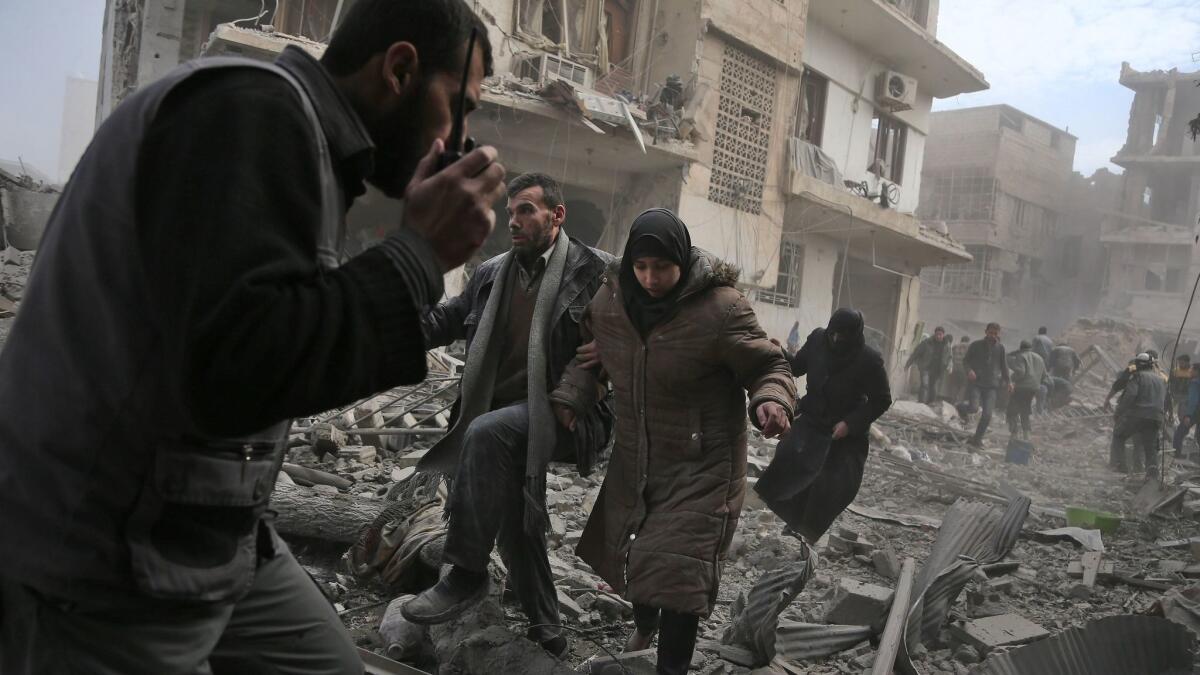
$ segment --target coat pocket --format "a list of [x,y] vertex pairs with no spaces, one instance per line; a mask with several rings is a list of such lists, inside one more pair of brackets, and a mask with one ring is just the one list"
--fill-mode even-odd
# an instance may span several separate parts
[[179,442],[159,447],[134,510],[127,523],[127,539],[135,583],[146,594],[156,598],[204,601],[222,601],[237,598],[249,588],[257,561],[256,539],[260,520],[266,510],[277,471],[277,443],[264,442],[245,445]]

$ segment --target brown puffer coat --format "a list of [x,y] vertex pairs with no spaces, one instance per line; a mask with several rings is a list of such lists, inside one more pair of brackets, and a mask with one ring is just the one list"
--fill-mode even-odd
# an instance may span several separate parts
[[618,284],[618,266],[610,266],[603,285],[585,311],[583,329],[598,340],[605,375],[571,364],[551,399],[577,410],[589,410],[602,391],[601,377],[607,376],[615,391],[616,421],[615,445],[604,484],[576,553],[630,602],[707,617],[714,607],[722,561],[734,534],[745,493],[747,426],[746,391],[750,393],[750,410],[767,401],[777,402],[791,414],[795,398],[795,383],[782,350],[769,341],[746,298],[735,288],[736,270],[694,247],[692,265],[675,315],[653,329],[644,342],[627,316]]

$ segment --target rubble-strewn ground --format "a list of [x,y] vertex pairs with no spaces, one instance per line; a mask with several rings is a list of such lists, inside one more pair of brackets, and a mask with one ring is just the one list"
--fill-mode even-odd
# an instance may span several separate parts
[[0,252],[0,348],[4,344],[23,295],[29,272],[35,255],[35,251],[20,251],[10,248]]
[[[1079,406],[1071,414],[1037,418],[1033,440],[1037,450],[1028,466],[1005,463],[1003,443],[1008,440],[1002,413],[995,418],[985,452],[972,454],[960,441],[967,436],[956,418],[946,422],[924,407],[903,402],[877,424],[872,455],[856,505],[892,514],[938,519],[957,498],[975,494],[996,502],[1018,490],[1034,502],[1022,533],[1008,560],[1020,563],[985,586],[984,579],[971,582],[952,608],[952,621],[1009,613],[1020,615],[1054,633],[1104,616],[1147,612],[1163,593],[1104,577],[1089,591],[1078,588],[1079,579],[1068,576],[1068,564],[1079,560],[1085,549],[1072,540],[1050,543],[1033,539],[1032,532],[1066,525],[1061,513],[1068,506],[1083,506],[1126,516],[1116,535],[1105,535],[1103,561],[1114,563],[1116,574],[1180,586],[1189,583],[1180,575],[1162,571],[1160,560],[1192,561],[1189,548],[1163,548],[1155,542],[1196,536],[1196,522],[1173,515],[1139,518],[1133,514],[1133,497],[1142,484],[1106,469],[1111,418]],[[627,608],[604,592],[610,590],[572,553],[603,476],[602,470],[587,478],[555,466],[548,500],[553,518],[551,562],[562,591],[575,603],[563,606],[563,621],[572,631],[571,665],[577,666],[606,649],[618,653],[632,626]],[[937,537],[936,520],[908,527],[846,512],[830,532],[870,542],[845,553],[828,536],[816,546],[820,557],[817,574],[783,616],[785,620],[824,623],[824,598],[839,579],[848,578],[891,588],[896,580],[877,572],[870,549],[891,549],[900,560],[912,556],[920,568]],[[705,673],[747,673],[750,669],[719,658],[717,644],[730,618],[730,605],[764,573],[799,557],[800,549],[772,513],[751,497],[745,508],[724,574],[716,612],[701,624],[702,640],[694,666]],[[362,646],[382,651],[376,630],[390,596],[370,583],[355,581],[336,566],[341,548],[300,543],[296,552],[346,613],[344,620]],[[306,448],[294,449],[292,461],[362,479],[349,491],[368,496],[383,492],[398,458],[384,452],[372,466],[345,465],[345,460],[318,462]],[[965,673],[982,655],[951,642],[916,655],[925,673]],[[826,659],[801,664],[813,674],[863,673],[875,650],[866,644]],[[774,442],[758,440],[752,445],[752,477],[769,461]],[[510,629],[522,632],[524,617],[510,598],[504,607]]]

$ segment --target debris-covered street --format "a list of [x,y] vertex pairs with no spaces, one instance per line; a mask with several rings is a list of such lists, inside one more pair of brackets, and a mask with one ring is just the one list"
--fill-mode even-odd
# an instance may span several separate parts
[[[781,626],[774,672],[823,673],[870,673],[878,639],[903,560],[911,558],[919,570],[929,558],[946,514],[959,499],[1003,509],[1013,496],[1024,495],[1032,502],[1011,551],[972,574],[950,607],[948,620],[934,638],[909,651],[918,673],[988,672],[985,658],[1110,616],[1163,616],[1164,598],[1172,619],[1200,629],[1193,578],[1200,577],[1200,545],[1193,547],[1198,510],[1186,480],[1200,471],[1189,461],[1175,461],[1166,494],[1138,498],[1142,483],[1106,469],[1111,416],[1082,403],[1037,419],[1033,441],[1037,449],[1028,465],[1006,463],[1001,434],[993,434],[984,452],[969,453],[961,441],[968,436],[950,405],[945,406],[946,420],[925,405],[901,401],[876,425],[869,464],[858,499],[817,546],[819,560],[815,575],[779,616]],[[599,489],[601,473],[586,478],[555,466],[548,499],[552,510],[551,557],[564,623],[571,631],[570,665],[584,668],[609,652],[618,654],[631,627],[629,608],[574,555],[574,548]],[[716,612],[703,623],[693,669],[705,673],[747,673],[760,664],[752,649],[723,639],[739,606],[764,574],[794,565],[802,552],[771,512],[750,498],[731,549]],[[432,644],[397,629],[398,612],[388,612],[388,603],[396,594],[371,575],[355,576],[340,556],[346,546],[302,537],[296,551],[338,606],[361,646],[436,672],[476,672],[469,668],[436,670],[439,654]],[[411,480],[411,465],[427,443],[418,441],[396,454],[382,451],[362,463],[360,450],[351,449],[349,458],[315,457],[307,445],[292,448],[289,460],[354,481],[341,492],[363,502],[398,494],[395,479]],[[1120,516],[1115,531],[1067,530],[1066,508],[1092,509]],[[775,443],[759,440],[752,445],[750,480],[768,464]],[[500,602],[513,640],[518,640],[524,619],[510,597]],[[533,649],[523,650],[529,672],[553,672],[553,663]],[[1147,638],[1171,645],[1170,635],[1153,634]],[[417,409],[434,411],[432,402]]]

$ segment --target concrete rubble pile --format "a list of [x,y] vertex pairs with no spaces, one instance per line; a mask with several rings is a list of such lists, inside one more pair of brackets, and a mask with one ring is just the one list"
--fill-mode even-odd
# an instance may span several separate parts
[[20,251],[15,248],[10,247],[0,252],[0,347],[2,347],[17,313],[34,259],[36,251]]
[[[1021,672],[1010,664],[1049,658],[1112,629],[1105,617],[1144,619],[1130,635],[1168,650],[1172,664],[1200,632],[1200,465],[1174,460],[1165,487],[1125,478],[1106,469],[1111,418],[1102,415],[1034,420],[1034,455],[1028,465],[1007,463],[1000,445],[1007,437],[993,431],[983,452],[969,453],[961,442],[968,434],[952,412],[905,402],[881,419],[872,435],[873,448],[859,498],[816,545],[817,565],[809,569],[797,539],[783,535],[782,524],[749,489],[714,613],[703,622],[693,667],[697,673],[920,673],[931,675]],[[416,474],[414,464],[438,433],[437,411],[453,400],[454,389],[436,381],[452,382],[457,361],[439,356],[429,384],[379,397],[372,403],[386,422],[360,420],[370,406],[299,422],[275,499],[282,530],[363,648],[426,672],[485,673],[653,672],[654,651],[619,655],[632,626],[631,608],[573,554],[597,495],[604,471],[583,478],[565,465],[552,465],[548,491],[550,556],[572,650],[561,663],[524,638],[524,617],[503,584],[504,568],[495,556],[493,595],[458,621],[428,630],[407,624],[399,615],[400,599],[433,583],[440,562],[445,490],[441,477]],[[1068,507],[1083,507],[1120,515],[1116,532],[1064,527]],[[775,441],[754,439],[748,464],[749,482],[755,482],[774,453]],[[416,429],[418,433],[391,436],[358,434],[352,422],[372,428]],[[315,518],[308,508],[339,514]]]

